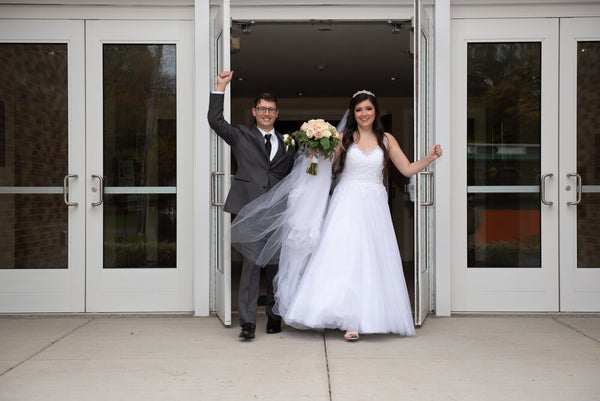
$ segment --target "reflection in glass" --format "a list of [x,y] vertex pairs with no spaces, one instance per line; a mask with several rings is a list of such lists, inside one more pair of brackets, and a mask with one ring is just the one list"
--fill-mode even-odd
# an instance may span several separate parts
[[[103,48],[104,122],[104,173],[107,192],[104,203],[104,266],[108,268],[175,267],[176,227],[175,203],[176,173],[176,45],[105,44]],[[155,189],[149,188],[142,194],[136,191],[141,187],[164,187]]]
[[539,186],[540,173],[541,113],[541,43],[469,43],[467,53],[467,182],[469,187],[468,202],[468,267],[540,267],[540,249],[540,224],[539,193],[527,194]]
[[68,76],[66,44],[6,44],[0,44],[0,187],[3,193],[0,197],[0,269],[68,268],[67,248],[68,212],[61,196],[54,195],[62,186],[63,178],[68,172]]
[[[224,274],[225,270],[225,242],[223,238],[225,231],[224,213],[221,207],[216,216],[216,222],[219,239],[216,245],[216,267],[221,274]],[[218,170],[223,171],[225,162],[224,159],[225,145],[223,140],[214,135],[216,142],[217,154],[217,162]],[[223,69],[223,35],[221,32],[217,38],[216,57],[217,72],[222,71]],[[223,177],[217,177],[217,199],[222,200],[226,199],[227,195],[224,190],[224,186],[222,180]],[[231,173],[234,174],[236,169],[232,167]],[[235,163],[235,158],[232,158],[232,163]],[[232,253],[236,253],[231,247]]]
[[68,115],[67,44],[0,44],[0,101],[3,111],[4,140],[3,169],[0,175],[0,186],[62,186],[63,177],[67,174],[68,164]]
[[539,194],[468,194],[468,255],[469,267],[541,267],[540,221]]
[[104,268],[176,267],[176,194],[147,195],[137,194],[135,195],[105,195],[104,202]]
[[2,218],[0,226],[0,269],[68,269],[68,209],[64,203],[62,195],[40,194],[33,195],[0,195],[0,209],[2,213]]
[[175,45],[113,45],[105,44],[103,77],[104,89],[104,166],[105,186],[176,186],[176,62]]
[[[423,155],[427,154],[430,145],[428,105],[429,103],[428,91],[429,87],[428,82],[428,63],[429,59],[427,38],[421,30],[420,37],[420,50],[419,59],[420,76],[419,89],[420,93],[419,100],[420,104],[419,145],[419,155]],[[429,228],[431,224],[430,219],[430,207],[420,207],[419,237],[419,258],[420,272],[423,273],[428,269],[432,262],[429,250],[431,249]],[[427,175],[422,174],[419,191],[421,202],[431,202],[431,186]]]
[[584,191],[581,202],[577,207],[577,246],[578,256],[577,267],[582,268],[600,268],[600,236],[598,228],[600,227],[600,132],[598,128],[598,116],[600,116],[600,57],[600,42],[590,42],[578,42],[577,73],[577,172],[581,175]]

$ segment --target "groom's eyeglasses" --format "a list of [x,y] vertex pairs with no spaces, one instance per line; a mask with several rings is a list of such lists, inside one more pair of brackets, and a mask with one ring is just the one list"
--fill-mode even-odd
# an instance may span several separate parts
[[256,106],[256,110],[261,113],[266,114],[266,113],[273,114],[277,111],[277,108],[258,107],[257,107]]

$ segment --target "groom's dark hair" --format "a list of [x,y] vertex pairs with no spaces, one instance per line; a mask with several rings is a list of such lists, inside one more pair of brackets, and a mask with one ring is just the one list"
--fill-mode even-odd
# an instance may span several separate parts
[[256,107],[260,101],[261,100],[269,101],[275,103],[277,108],[278,108],[278,100],[276,96],[268,92],[265,92],[258,94],[255,98],[253,107]]

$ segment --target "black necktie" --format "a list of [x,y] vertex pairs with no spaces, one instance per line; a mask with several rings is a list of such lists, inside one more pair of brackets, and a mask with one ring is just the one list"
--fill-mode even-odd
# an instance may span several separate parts
[[271,136],[271,134],[267,134],[264,136],[266,141],[265,144],[268,159],[270,160],[270,156],[272,147],[270,140]]

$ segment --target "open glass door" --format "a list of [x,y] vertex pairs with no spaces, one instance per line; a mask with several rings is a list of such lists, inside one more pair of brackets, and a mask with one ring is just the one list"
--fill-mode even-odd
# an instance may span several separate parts
[[[211,265],[213,266],[215,299],[214,309],[224,325],[231,326],[231,252],[229,232],[231,216],[223,210],[224,203],[230,187],[230,147],[211,130],[210,138],[211,154],[211,222],[212,226],[211,245]],[[221,71],[230,69],[230,0],[223,0],[219,6],[212,10],[211,19],[212,23],[211,30],[212,39],[211,50],[211,87],[216,88],[216,76]],[[224,104],[224,118],[230,121],[230,86],[226,90]]]
[[600,113],[600,18],[575,18],[560,20],[560,147],[561,151],[559,175],[560,199],[560,311],[600,312],[600,235],[598,231],[600,224],[600,216],[597,212],[600,208],[600,138],[597,127],[597,117]]
[[[414,108],[415,112],[414,121],[414,138],[415,144],[414,161],[426,155],[429,149],[433,144],[433,134],[431,124],[431,113],[433,101],[431,80],[432,74],[433,37],[432,33],[433,23],[433,10],[434,0],[414,0]],[[414,231],[415,245],[415,284],[414,315],[415,323],[418,327],[423,323],[431,309],[431,273],[435,262],[433,250],[434,224],[432,207],[434,203],[434,178],[433,165],[416,175],[415,182],[416,187]]]
[[83,21],[45,21],[3,20],[0,26],[0,312],[84,312],[85,276],[84,232],[85,224],[84,160],[85,130],[84,25]]

